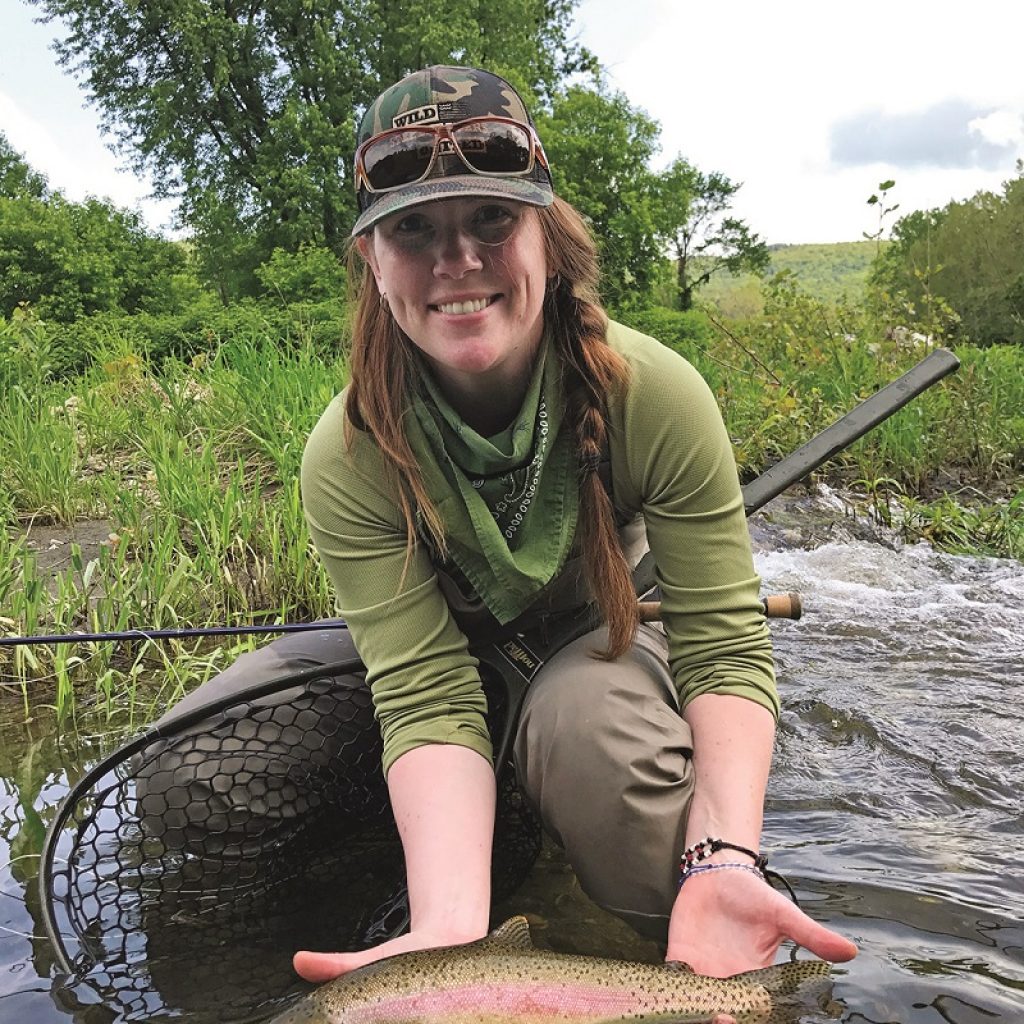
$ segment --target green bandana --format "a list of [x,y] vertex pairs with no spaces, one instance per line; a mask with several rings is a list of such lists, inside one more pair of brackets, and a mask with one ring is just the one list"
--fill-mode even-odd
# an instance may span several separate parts
[[414,416],[407,421],[408,438],[420,465],[424,484],[444,523],[450,557],[497,620],[505,624],[524,612],[566,561],[575,533],[579,501],[577,459],[569,430],[561,430],[564,403],[560,393],[558,361],[549,339],[540,349],[526,397],[517,419],[502,433],[485,439],[466,425],[444,399],[428,372],[423,372],[424,392],[413,399]]

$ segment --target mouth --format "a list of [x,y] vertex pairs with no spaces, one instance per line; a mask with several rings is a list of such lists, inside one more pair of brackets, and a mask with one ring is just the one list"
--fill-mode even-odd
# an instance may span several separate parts
[[491,296],[461,301],[448,302],[429,306],[431,309],[446,315],[453,315],[457,316],[471,314],[480,312],[487,308],[500,298],[499,293]]

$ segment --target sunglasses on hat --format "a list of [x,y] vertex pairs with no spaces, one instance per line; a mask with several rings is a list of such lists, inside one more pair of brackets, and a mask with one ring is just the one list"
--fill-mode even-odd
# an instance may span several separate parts
[[513,119],[494,116],[481,116],[450,123],[409,126],[387,130],[370,138],[357,149],[355,160],[356,186],[362,185],[371,193],[389,192],[424,180],[430,176],[439,155],[455,154],[473,174],[489,177],[512,177],[529,175],[538,161],[548,170],[548,162],[539,138],[532,127]]

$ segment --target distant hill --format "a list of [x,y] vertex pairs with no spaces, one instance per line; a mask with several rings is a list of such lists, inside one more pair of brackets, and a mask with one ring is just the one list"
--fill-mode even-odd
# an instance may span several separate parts
[[[875,241],[864,241],[826,244],[780,245],[770,247],[771,263],[767,277],[786,270],[793,275],[799,287],[821,301],[833,303],[845,299],[855,302],[862,298],[870,267],[878,251]],[[714,303],[724,315],[739,317],[756,314],[762,306],[761,282],[751,274],[735,275],[718,274],[699,292],[700,300]]]

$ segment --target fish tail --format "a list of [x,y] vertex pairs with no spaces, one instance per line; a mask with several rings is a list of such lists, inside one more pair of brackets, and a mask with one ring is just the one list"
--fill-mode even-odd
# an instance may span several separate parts
[[828,978],[832,967],[830,962],[819,960],[806,960],[781,964],[733,976],[730,980],[760,986],[770,994],[772,1005],[767,1017],[757,1017],[757,1024],[792,1024],[798,1018],[803,1000],[813,994],[807,990],[813,982],[821,982]]
[[796,995],[807,982],[827,977],[832,969],[831,963],[821,960],[803,960],[772,966],[735,975],[731,980],[760,985],[776,999]]

